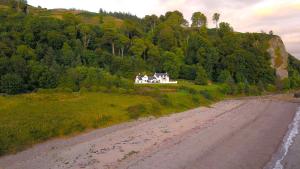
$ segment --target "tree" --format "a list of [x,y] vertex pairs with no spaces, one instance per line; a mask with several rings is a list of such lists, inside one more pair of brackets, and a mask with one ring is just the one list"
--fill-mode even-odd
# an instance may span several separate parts
[[107,22],[103,25],[103,29],[104,33],[102,38],[102,42],[103,44],[107,44],[107,43],[111,45],[111,49],[113,57],[115,54],[115,48],[116,42],[117,42],[119,38],[119,34],[117,29],[113,21],[109,21]]
[[60,49],[62,48],[60,47],[62,47],[65,40],[65,36],[61,33],[57,31],[50,31],[47,33],[47,37],[48,43],[52,48],[57,50]]
[[162,70],[161,59],[160,52],[158,47],[152,44],[151,46],[150,44],[147,54],[148,58],[147,59],[147,63],[149,63],[150,67],[153,72],[160,72]]
[[21,45],[17,47],[17,49],[16,54],[21,57],[25,59],[26,60],[35,60],[36,58],[36,56],[33,49],[25,45]]
[[180,73],[179,77],[182,79],[193,80],[195,80],[197,73],[197,69],[195,65],[189,65],[183,64],[185,65],[182,65],[180,69]]
[[208,83],[208,78],[207,74],[205,70],[202,66],[200,66],[196,69],[198,69],[196,75],[195,84],[202,85],[207,85]]
[[143,21],[146,27],[146,30],[148,31],[150,30],[153,34],[155,27],[156,29],[157,24],[158,26],[159,21],[158,17],[155,15],[146,15],[143,19]]
[[220,74],[218,78],[218,82],[223,83],[229,83],[233,82],[233,79],[229,71],[227,70],[223,70]]
[[61,59],[61,63],[65,66],[70,66],[74,60],[75,58],[75,54],[72,49],[69,45],[69,44],[65,42],[63,45],[63,46],[61,50],[62,54]]
[[180,69],[180,64],[179,59],[175,58],[178,56],[172,52],[164,52],[162,57],[163,67],[163,71],[169,73],[170,77],[175,79],[178,78]]
[[218,23],[220,18],[220,14],[218,13],[214,13],[213,18],[214,23],[215,21],[216,27],[217,29],[218,27]]
[[222,22],[218,25],[220,26],[219,31],[218,31],[221,37],[225,37],[223,36],[230,34],[234,31],[232,27],[231,27],[229,23],[223,22]]
[[[132,44],[132,45],[130,49],[131,53],[136,57],[141,57],[143,55],[144,57],[144,53],[146,49],[145,41],[142,39],[138,38],[134,38]],[[145,61],[145,56],[144,59]]]
[[158,40],[158,42],[159,46],[163,48],[165,50],[171,50],[172,48],[177,46],[177,42],[176,38],[175,33],[171,26],[165,25],[163,25],[159,32],[157,36]]
[[194,12],[191,19],[192,21],[192,27],[198,27],[196,28],[202,27],[206,27],[207,23],[207,19],[205,15],[203,13],[199,12],[195,12],[195,14]]
[[9,0],[9,6],[13,9],[19,12],[21,11],[22,12],[27,13],[27,0]]
[[17,74],[11,73],[9,73],[1,77],[0,82],[0,92],[1,92],[9,94],[16,94],[22,91],[22,89],[23,79]]
[[125,48],[127,48],[129,46],[130,40],[128,37],[122,34],[121,33],[118,39],[117,44],[120,49],[121,53],[121,57],[123,58],[124,56],[124,52]]
[[84,48],[87,48],[90,42],[92,34],[91,36],[92,29],[91,31],[91,26],[87,24],[81,24],[80,26],[79,24],[79,28],[82,38],[82,40]]
[[187,22],[184,18],[182,13],[176,10],[177,11],[167,12],[165,15],[165,23],[169,25],[178,26],[182,25],[187,23]]
[[24,58],[18,55],[13,55],[10,59],[10,65],[13,72],[18,75],[22,77],[22,78],[27,76],[27,67],[26,62]]
[[20,9],[23,13],[27,13],[27,9],[28,5],[27,4],[27,0],[18,0],[18,5],[19,3],[18,7],[19,5],[19,11]]

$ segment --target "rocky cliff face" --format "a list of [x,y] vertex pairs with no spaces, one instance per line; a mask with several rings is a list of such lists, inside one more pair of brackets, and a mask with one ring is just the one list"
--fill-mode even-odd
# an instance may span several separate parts
[[283,79],[288,77],[288,69],[287,71],[288,65],[288,52],[287,52],[284,44],[280,37],[276,36],[269,41],[269,46],[268,53],[270,54],[271,58],[272,67],[276,69],[276,74],[278,78],[282,80]]

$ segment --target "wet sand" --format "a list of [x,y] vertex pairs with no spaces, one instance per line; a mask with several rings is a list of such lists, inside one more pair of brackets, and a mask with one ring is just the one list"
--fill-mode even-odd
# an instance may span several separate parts
[[0,168],[7,169],[65,169],[67,168],[76,169],[82,168],[91,169],[169,169],[256,169],[263,168],[269,161],[280,145],[299,104],[289,100],[274,98],[276,97],[269,97],[222,101],[209,108],[202,107],[166,117],[145,120],[123,124],[103,129],[98,130],[68,139],[57,139],[35,146],[32,148],[14,155],[5,156],[0,158]]

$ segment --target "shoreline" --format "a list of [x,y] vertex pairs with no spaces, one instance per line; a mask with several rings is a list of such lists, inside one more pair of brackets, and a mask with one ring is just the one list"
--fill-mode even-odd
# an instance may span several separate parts
[[[253,98],[234,100],[226,100],[213,104],[211,108],[203,107],[198,108],[156,119],[146,119],[122,124],[89,132],[71,138],[51,140],[19,153],[2,157],[0,157],[0,168],[11,169],[16,169],[20,168],[27,169],[37,168],[42,169],[50,169],[78,168],[82,167],[89,168],[95,167],[106,168],[143,168],[152,169],[156,165],[161,164],[163,168],[177,169],[173,164],[180,166],[184,166],[191,169],[196,166],[202,165],[213,169],[221,165],[228,168],[235,169],[236,165],[230,158],[237,158],[241,161],[249,155],[244,153],[254,153],[260,158],[257,162],[261,167],[268,162],[271,155],[277,150],[286,131],[287,127],[293,116],[295,107],[299,104],[277,99],[272,96],[271,98]],[[226,154],[233,151],[239,155],[233,154],[225,158],[219,155]],[[171,158],[175,153],[179,160],[171,162]],[[211,159],[219,159],[218,162],[212,162]],[[257,130],[264,131],[269,134],[263,134]],[[256,148],[262,146],[263,151]],[[263,125],[267,122],[270,126]],[[252,160],[258,160],[251,156]],[[166,153],[171,156],[162,155]],[[282,121],[280,126],[278,121]],[[232,150],[227,148],[232,146]],[[162,159],[165,163],[160,163]],[[276,129],[276,132],[270,132]],[[225,166],[231,164],[233,166]]]

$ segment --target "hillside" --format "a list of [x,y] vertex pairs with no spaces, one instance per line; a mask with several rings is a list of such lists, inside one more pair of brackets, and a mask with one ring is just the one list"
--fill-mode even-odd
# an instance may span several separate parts
[[[54,9],[48,10],[40,7],[36,8],[29,5],[22,1],[9,1],[1,0],[1,6],[0,67],[1,75],[0,92],[13,94],[31,91],[40,88],[67,88],[73,91],[77,91],[83,87],[89,89],[93,86],[113,86],[124,88],[130,88],[134,76],[139,73],[168,72],[173,79],[181,79],[192,80],[199,84],[206,84],[210,82],[229,82],[249,84],[259,84],[265,86],[272,85],[278,82],[277,78],[281,80],[288,78],[288,54],[280,37],[261,33],[238,33],[227,23],[220,23],[218,28],[210,29],[206,27],[207,17],[200,12],[195,12],[190,27],[187,21],[179,11],[168,12],[163,16],[150,15],[141,19],[129,14],[121,13],[109,13],[102,10],[98,14],[79,10]],[[298,78],[298,71],[289,70],[293,75]]]
[[[239,33],[233,30],[229,23],[220,23],[218,28],[211,29],[207,28],[207,17],[200,12],[195,12],[190,25],[179,11],[168,12],[163,16],[150,15],[140,19],[133,15],[122,13],[109,13],[102,10],[98,14],[85,11],[60,9],[48,10],[40,7],[36,8],[26,4],[26,1],[2,1],[0,11],[1,22],[0,31],[0,92],[12,94],[31,91],[41,88],[62,88],[74,91],[78,91],[82,88],[89,90],[95,86],[112,87],[127,89],[132,88],[132,80],[138,73],[169,72],[171,78],[191,80],[197,84],[204,85],[212,82],[219,83],[236,83],[256,85],[258,84],[264,88],[270,85],[281,83],[278,79],[282,80],[288,77],[287,69],[288,65],[287,53],[279,36],[262,33]],[[218,18],[214,20],[218,22]]]
[[[200,12],[195,12],[190,25],[179,11],[171,11],[162,16],[150,15],[141,18],[125,13],[112,13],[101,10],[97,13],[72,9],[56,9],[48,10],[40,7],[36,8],[26,4],[26,1],[0,0],[0,117],[0,155],[17,152],[35,144],[56,137],[67,136],[96,128],[104,127],[144,117],[153,116],[158,117],[212,103],[222,99],[237,96],[259,95],[284,89],[300,88],[300,61],[288,54],[280,37],[274,35],[262,33],[240,33],[233,29],[229,23],[219,23],[217,28],[207,28],[208,17]],[[153,74],[155,72],[168,72],[172,79],[178,80],[178,84],[168,85],[160,84],[134,85],[134,78],[139,73]],[[215,18],[216,23],[220,20]]]

